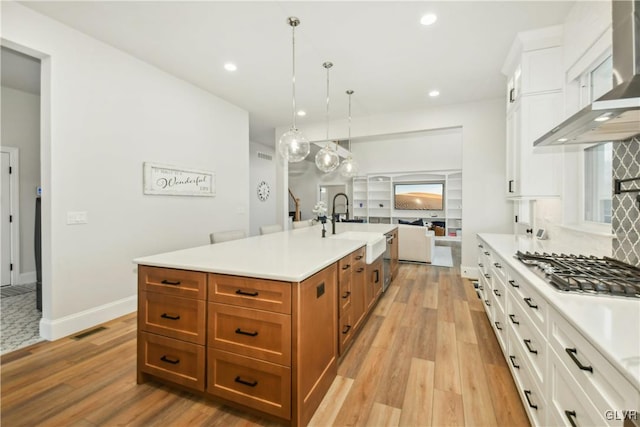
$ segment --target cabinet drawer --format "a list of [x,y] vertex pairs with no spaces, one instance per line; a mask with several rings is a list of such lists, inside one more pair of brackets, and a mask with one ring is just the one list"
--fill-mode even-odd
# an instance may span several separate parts
[[547,322],[548,304],[529,284],[511,271],[509,271],[507,283],[505,284],[512,292],[519,304],[531,319],[542,335],[547,335]]
[[351,254],[353,258],[352,259],[354,265],[360,263],[365,263],[366,247],[362,247],[356,250]]
[[547,405],[542,392],[543,388],[540,388],[535,380],[533,379],[531,371],[527,368],[526,358],[522,352],[521,346],[510,337],[509,342],[509,353],[508,362],[512,372],[525,409],[533,426],[542,426],[547,425],[546,419],[547,415]]
[[[540,384],[541,388],[545,378],[546,370],[546,362],[548,350],[547,342],[537,329],[533,326],[533,322],[522,312],[523,308],[513,300],[511,295],[512,300],[510,305],[511,311],[509,318],[512,328],[514,332],[512,342],[516,341],[520,346],[522,353],[534,379]],[[517,323],[512,323],[515,318]]]
[[206,299],[206,291],[207,277],[206,273],[184,270],[144,266],[140,265],[138,268],[138,284],[140,290],[161,293],[176,296],[199,299]]
[[209,303],[208,328],[208,344],[219,349],[284,365],[290,366],[291,360],[291,319],[289,315],[214,303]]
[[249,278],[227,275],[209,274],[209,301],[282,313],[291,314],[291,283],[271,280]]
[[351,274],[347,277],[340,277],[339,290],[338,295],[339,317],[342,317],[344,313],[350,309],[352,304],[352,285]]
[[291,373],[290,368],[214,349],[208,349],[208,379],[207,392],[212,394],[285,419],[291,419]]
[[206,301],[177,297],[151,292],[140,292],[138,304],[139,308],[138,325],[140,330],[154,333],[203,345],[205,344],[206,311]]
[[580,386],[595,405],[600,413],[609,410],[623,410],[640,408],[640,392],[636,389],[576,330],[570,325],[558,314],[554,312],[551,318],[549,342],[560,362]]
[[205,390],[205,350],[204,346],[164,337],[144,332],[138,332],[138,369],[143,372],[201,391]]
[[350,276],[353,270],[354,260],[353,253],[344,257],[338,261],[338,266],[339,282],[341,283],[345,280],[345,278]]

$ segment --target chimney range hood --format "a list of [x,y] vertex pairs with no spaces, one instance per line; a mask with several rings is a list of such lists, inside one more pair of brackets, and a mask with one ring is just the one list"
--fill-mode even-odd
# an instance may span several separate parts
[[613,75],[613,89],[587,106],[535,141],[534,146],[570,144],[626,140],[640,133],[640,0],[612,0]]

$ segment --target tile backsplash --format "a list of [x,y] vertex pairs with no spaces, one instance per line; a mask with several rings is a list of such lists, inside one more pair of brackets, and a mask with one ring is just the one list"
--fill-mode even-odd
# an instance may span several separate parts
[[[613,231],[617,238],[613,240],[613,257],[621,261],[634,265],[640,266],[640,207],[637,198],[640,192],[628,192],[617,195],[613,194],[612,207],[613,212],[612,221]],[[637,137],[628,141],[613,143],[613,179],[640,178],[640,138]],[[622,189],[640,189],[640,180],[623,183]]]

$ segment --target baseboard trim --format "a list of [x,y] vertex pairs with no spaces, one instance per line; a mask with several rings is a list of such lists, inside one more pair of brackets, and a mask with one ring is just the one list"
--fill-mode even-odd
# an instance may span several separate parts
[[479,277],[478,272],[478,268],[476,267],[467,266],[461,265],[460,267],[461,277],[471,279],[476,279]]
[[51,341],[65,337],[75,333],[114,319],[121,316],[131,313],[137,310],[137,294],[133,296],[116,301],[57,319],[53,320],[42,318],[40,322],[40,335],[45,339]]
[[35,283],[36,283],[37,279],[36,273],[37,272],[33,271],[31,272],[23,273],[19,274],[18,279],[17,277],[18,283],[16,284],[21,285]]

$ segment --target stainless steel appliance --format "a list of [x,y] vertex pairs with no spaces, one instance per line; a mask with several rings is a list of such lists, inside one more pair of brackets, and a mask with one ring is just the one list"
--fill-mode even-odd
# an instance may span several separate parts
[[391,280],[391,246],[393,242],[393,234],[385,234],[386,240],[386,248],[383,257],[383,286],[382,290],[384,293],[390,284]]
[[560,291],[620,297],[631,297],[640,298],[640,268],[608,257],[601,258],[571,255],[522,252],[518,251],[515,256],[519,260],[532,268],[546,281]]

